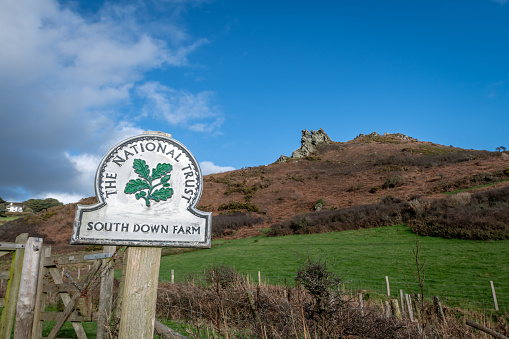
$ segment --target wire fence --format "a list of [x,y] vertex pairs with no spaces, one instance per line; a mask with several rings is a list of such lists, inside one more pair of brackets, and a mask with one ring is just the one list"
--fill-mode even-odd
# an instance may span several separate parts
[[[461,281],[429,279],[423,280],[423,293],[425,299],[430,300],[435,296],[439,297],[442,302],[450,307],[472,308],[488,310],[499,310],[503,312],[509,312],[509,282],[493,281],[493,290],[490,279],[470,279]],[[421,294],[420,284],[415,280],[387,277],[381,276],[370,278],[344,278],[340,288],[346,293],[352,294],[361,292],[368,296],[372,294],[380,297],[387,297],[389,292],[392,299],[400,298],[401,291],[405,294]],[[291,286],[296,285],[293,277],[267,274],[257,271],[239,271],[238,273],[246,276],[250,281],[263,284],[270,284],[282,286],[286,285]],[[199,271],[176,272],[172,270],[170,274],[162,274],[159,280],[169,282],[184,282],[192,280],[199,283],[203,276],[203,272]]]

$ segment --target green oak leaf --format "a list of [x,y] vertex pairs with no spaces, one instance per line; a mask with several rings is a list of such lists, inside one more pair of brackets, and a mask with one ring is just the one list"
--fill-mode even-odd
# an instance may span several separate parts
[[157,202],[161,200],[165,200],[172,197],[173,193],[173,189],[171,188],[162,188],[155,191],[151,194],[150,198],[156,201]]
[[140,175],[143,178],[149,180],[150,172],[149,168],[145,161],[141,159],[135,159],[133,163],[133,167],[136,173]]
[[170,175],[167,175],[165,176],[161,179],[162,184],[163,183],[167,183],[169,181],[170,177]]
[[166,174],[172,170],[172,165],[171,165],[167,163],[159,163],[152,171],[152,179],[157,179]]
[[126,185],[124,192],[128,194],[132,194],[144,189],[150,189],[150,185],[145,181],[141,179],[135,179],[137,180],[131,179]]

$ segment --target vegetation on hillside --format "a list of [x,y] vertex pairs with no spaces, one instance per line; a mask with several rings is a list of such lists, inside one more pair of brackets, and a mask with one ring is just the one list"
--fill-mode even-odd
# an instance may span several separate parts
[[361,205],[330,211],[325,211],[303,214],[295,216],[291,220],[273,224],[267,235],[272,236],[295,234],[308,234],[368,228],[406,223],[411,227],[414,232],[423,235],[472,240],[494,240],[509,239],[509,187],[504,187],[487,191],[474,193],[462,192],[452,195],[447,198],[431,200],[418,197],[406,201],[390,196],[385,196],[378,203]]
[[24,206],[30,210],[35,213],[45,210],[46,210],[52,207],[64,205],[56,199],[52,198],[48,198],[46,199],[30,199],[24,202]]

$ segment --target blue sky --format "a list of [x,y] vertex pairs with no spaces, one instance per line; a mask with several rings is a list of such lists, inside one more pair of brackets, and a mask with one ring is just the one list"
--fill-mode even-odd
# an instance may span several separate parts
[[117,142],[146,130],[165,131],[188,147],[201,164],[204,174],[272,163],[282,154],[289,155],[300,146],[301,130],[323,128],[334,141],[347,141],[362,133],[403,133],[421,140],[465,148],[493,150],[499,146],[507,146],[509,95],[509,0],[420,0],[256,1],[210,0],[110,1],[3,0],[0,15],[0,155],[0,197],[11,202],[50,196],[69,203],[94,194],[94,175],[101,158]]

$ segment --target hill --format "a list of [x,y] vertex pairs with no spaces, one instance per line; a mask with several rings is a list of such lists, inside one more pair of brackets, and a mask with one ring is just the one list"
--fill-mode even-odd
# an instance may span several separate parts
[[[215,237],[246,237],[260,234],[260,230],[290,222],[297,215],[305,213],[322,213],[389,201],[409,202],[418,198],[430,200],[444,198],[446,193],[479,186],[471,192],[499,189],[509,185],[509,157],[508,153],[469,150],[420,141],[402,134],[377,134],[361,135],[348,142],[333,142],[322,130],[309,132],[305,130],[302,135],[302,146],[289,157],[283,156],[272,164],[204,176],[204,190],[197,208],[214,213],[213,230]],[[27,232],[32,236],[43,236],[46,242],[65,247],[70,241],[76,204],[55,207],[35,215],[9,222],[0,228],[0,239],[10,241],[20,232]],[[92,204],[96,198],[86,198],[80,204]]]

